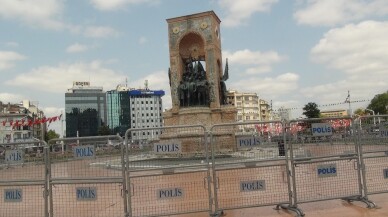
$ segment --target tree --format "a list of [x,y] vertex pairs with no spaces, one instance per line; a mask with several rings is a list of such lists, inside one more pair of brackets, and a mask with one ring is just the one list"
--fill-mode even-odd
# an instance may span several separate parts
[[355,115],[362,116],[366,115],[365,109],[361,108],[359,108],[355,110],[354,113]]
[[310,102],[304,106],[303,109],[304,110],[303,115],[304,115],[308,118],[319,118],[320,116],[320,110],[318,109],[318,105],[316,103]]
[[110,130],[109,126],[106,125],[102,125],[98,130],[98,135],[111,135],[111,130]]
[[380,114],[380,115],[384,114],[388,114],[388,90],[387,92],[380,94],[375,95],[373,99],[371,101],[367,108],[372,110],[376,113],[374,114]]
[[45,133],[45,141],[48,142],[49,140],[59,138],[59,134],[56,133],[55,130],[49,130],[49,131]]

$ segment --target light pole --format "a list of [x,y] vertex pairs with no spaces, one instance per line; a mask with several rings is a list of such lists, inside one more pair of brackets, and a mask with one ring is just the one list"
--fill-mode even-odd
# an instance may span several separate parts
[[[369,111],[372,112],[372,115],[375,116],[375,112],[373,110],[369,109],[365,109],[365,111]],[[374,122],[374,125],[376,125],[375,117],[373,118]]]

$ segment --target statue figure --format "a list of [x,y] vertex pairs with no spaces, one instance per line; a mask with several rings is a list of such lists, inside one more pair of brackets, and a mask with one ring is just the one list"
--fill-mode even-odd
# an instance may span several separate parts
[[168,72],[169,82],[170,88],[171,86],[171,71],[169,67]]
[[194,75],[193,75],[189,77],[189,80],[186,85],[187,89],[187,106],[191,106],[196,104],[194,100],[195,100],[195,98],[191,96],[194,96],[194,92],[196,91],[196,82],[194,80]]
[[227,91],[225,81],[228,80],[229,77],[228,72],[228,59],[226,59],[226,64],[225,68],[224,73],[220,81],[219,96],[220,94],[220,105],[224,105],[228,104],[227,99]]
[[181,107],[186,106],[187,102],[186,98],[187,94],[186,91],[187,93],[187,88],[184,82],[182,81],[180,81],[180,83],[178,87],[178,96],[180,101],[180,105]]
[[197,97],[198,105],[205,105],[209,106],[210,100],[209,102],[210,87],[209,82],[207,80],[203,80],[199,82],[196,89],[197,91]]

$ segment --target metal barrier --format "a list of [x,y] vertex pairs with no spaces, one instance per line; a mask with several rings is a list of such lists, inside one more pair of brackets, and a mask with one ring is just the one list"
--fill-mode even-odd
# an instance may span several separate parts
[[388,115],[383,116],[367,116],[354,119],[349,117],[318,119],[300,119],[287,122],[278,121],[266,122],[249,122],[213,125],[208,132],[202,125],[133,129],[126,130],[125,140],[118,136],[81,137],[49,140],[49,146],[43,141],[0,144],[0,192],[3,192],[3,198],[0,202],[0,216],[15,217],[39,216],[48,217],[76,217],[98,216],[151,217],[202,212],[208,212],[210,216],[219,216],[225,210],[275,205],[276,209],[283,208],[294,212],[299,216],[304,216],[303,211],[297,207],[302,203],[338,199],[349,201],[363,201],[369,209],[377,206],[368,199],[368,195],[388,192]]
[[349,201],[358,200],[366,203],[369,207],[371,203],[365,198],[363,193],[361,164],[359,158],[359,152],[357,143],[353,136],[355,132],[353,126],[353,121],[349,116],[342,118],[310,119],[294,120],[290,121],[287,132],[287,139],[290,144],[291,150],[291,158],[293,183],[293,205],[295,206],[300,203],[337,199],[343,199]]
[[361,152],[362,168],[364,169],[365,195],[384,193],[388,193],[388,115],[378,115],[374,116],[366,116],[358,118],[355,122],[357,127]]
[[75,216],[79,217],[98,216],[125,216],[127,212],[127,202],[123,192],[126,192],[124,153],[123,139],[118,136],[98,136],[94,137],[80,137],[49,140],[50,149],[49,156],[49,174],[50,217],[70,217]]
[[49,216],[47,176],[47,144],[43,141],[35,140],[37,141],[10,143],[0,143],[0,190],[3,194],[2,200],[0,200],[0,215],[9,217],[32,216]]
[[205,128],[199,124],[192,126],[179,126],[159,128],[152,128],[130,129],[126,131],[125,138],[127,176],[126,174],[127,185],[130,189],[128,197],[129,216],[163,216],[199,212],[212,212],[209,164],[209,152]]
[[278,120],[274,122],[250,122],[227,124],[214,125],[210,131],[212,151],[212,171],[214,179],[213,185],[215,202],[215,215],[221,215],[223,210],[274,205],[293,211],[300,214],[299,210],[285,204],[291,204],[291,187],[288,173],[289,169],[288,162],[288,149],[283,142],[284,138],[284,124]]

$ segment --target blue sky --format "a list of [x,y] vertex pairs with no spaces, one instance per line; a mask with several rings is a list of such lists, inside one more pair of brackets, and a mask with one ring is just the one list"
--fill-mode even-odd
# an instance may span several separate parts
[[[351,101],[370,100],[377,94],[388,90],[388,1],[384,0],[197,0],[28,0],[21,1],[9,0],[0,0],[0,101],[16,103],[24,99],[39,102],[39,106],[49,116],[59,115],[64,109],[64,94],[74,81],[90,81],[93,86],[103,86],[104,90],[114,89],[117,84],[125,84],[126,78],[130,87],[143,87],[144,80],[148,79],[150,89],[164,89],[167,93],[163,99],[165,108],[171,107],[171,102],[167,71],[169,67],[168,35],[166,19],[196,13],[212,10],[221,18],[221,36],[224,62],[228,57],[230,79],[226,82],[228,88],[243,92],[254,92],[267,101],[272,101],[275,110],[281,107],[291,108],[294,119],[301,116],[303,106],[309,102],[317,102],[322,110],[349,108],[347,104],[338,104],[344,102],[349,89]],[[369,101],[351,103],[352,109],[365,107]],[[57,123],[49,127],[57,129]]]

